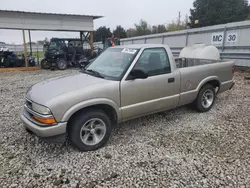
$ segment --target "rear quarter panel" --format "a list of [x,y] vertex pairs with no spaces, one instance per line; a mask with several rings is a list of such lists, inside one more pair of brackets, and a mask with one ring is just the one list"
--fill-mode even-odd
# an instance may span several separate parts
[[215,80],[219,81],[219,82],[222,87],[227,83],[231,83],[233,79],[233,75],[232,68],[235,62],[231,61],[224,61],[226,62],[221,62],[210,64],[197,66],[182,68],[178,69],[180,70],[181,79],[180,98],[179,106],[187,104],[193,102],[196,98],[198,94],[199,91],[204,84],[210,81]]

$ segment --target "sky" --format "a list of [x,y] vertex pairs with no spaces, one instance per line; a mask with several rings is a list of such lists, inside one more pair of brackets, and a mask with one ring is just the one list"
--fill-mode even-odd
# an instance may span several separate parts
[[[118,25],[122,25],[126,29],[134,27],[134,23],[138,23],[142,19],[146,20],[150,25],[165,24],[169,23],[178,17],[178,13],[181,12],[181,18],[184,19],[185,15],[188,14],[194,0],[127,0],[123,1],[113,0],[66,0],[0,0],[0,9],[5,10],[9,10],[30,11],[35,12],[75,14],[98,15],[104,16],[104,18],[99,19],[94,22],[94,28],[96,29],[101,26],[109,27],[112,31]],[[65,32],[34,31],[31,31],[32,41],[42,40],[46,37],[50,38],[53,37],[79,37],[79,33]],[[22,43],[22,31],[4,30],[0,30],[0,41],[11,43]],[[28,38],[27,32],[25,37]]]

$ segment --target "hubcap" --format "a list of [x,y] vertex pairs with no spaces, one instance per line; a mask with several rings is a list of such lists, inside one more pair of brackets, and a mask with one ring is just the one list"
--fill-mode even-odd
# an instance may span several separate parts
[[90,132],[91,134],[95,134],[95,129],[91,129]]
[[214,100],[214,95],[212,91],[211,90],[207,90],[203,93],[202,100],[202,106],[205,108],[209,108],[212,104]]
[[82,127],[80,133],[80,137],[82,141],[85,145],[95,145],[102,141],[106,133],[106,125],[101,119],[97,118],[95,118],[88,120]]
[[66,63],[62,61],[59,61],[58,66],[63,69],[66,67]]

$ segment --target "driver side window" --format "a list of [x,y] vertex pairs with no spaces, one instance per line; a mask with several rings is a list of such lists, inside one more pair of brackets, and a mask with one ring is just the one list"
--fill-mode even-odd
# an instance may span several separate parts
[[134,68],[135,69],[140,69],[146,71],[148,74],[148,76],[152,76],[170,73],[171,72],[170,65],[167,53],[165,49],[163,48],[148,48],[150,49],[145,49],[138,60]]

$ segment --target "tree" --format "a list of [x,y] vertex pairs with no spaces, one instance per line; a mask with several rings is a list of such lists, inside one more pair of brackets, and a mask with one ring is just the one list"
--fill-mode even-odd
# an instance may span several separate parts
[[112,35],[111,31],[109,30],[111,29],[106,27],[106,26],[102,26],[100,27],[95,31],[94,32],[94,40],[95,42],[99,42],[103,40],[104,36],[106,39],[107,37],[111,37]]
[[248,15],[247,20],[250,20],[250,6],[248,6]]
[[118,25],[114,31],[113,29],[113,35],[116,37],[122,38],[126,38],[127,36],[125,29],[120,25]]
[[186,25],[184,23],[178,24],[177,23],[173,21],[173,22],[167,25],[167,31],[169,32],[182,30],[186,29]]
[[126,30],[126,36],[129,37],[135,37],[136,35],[136,30],[134,28],[130,28]]
[[172,23],[168,24],[167,26],[167,30],[168,32],[182,30],[186,29],[189,21],[188,16],[187,14],[184,19],[185,20],[181,20],[180,17],[176,18],[176,20],[173,20]]
[[158,33],[162,33],[167,32],[167,27],[166,29],[165,25],[158,25]]
[[156,26],[152,26],[152,31],[151,32],[152,34],[161,33],[167,32],[167,30],[165,26],[166,25],[160,25]]
[[146,35],[151,34],[151,28],[146,21],[141,19],[139,23],[140,24],[134,24],[135,26],[135,31],[136,29],[135,35],[138,36]]
[[154,25],[153,24],[151,31],[152,34],[154,34],[158,33],[158,27]]
[[43,40],[39,40],[38,39],[37,44],[41,45],[45,45],[44,44],[49,42],[48,38],[47,37]]
[[247,19],[249,10],[248,9],[248,1],[246,0],[195,0],[193,4],[194,8],[190,10],[190,22],[189,26],[193,28],[197,27],[201,27],[227,23],[245,20]]

